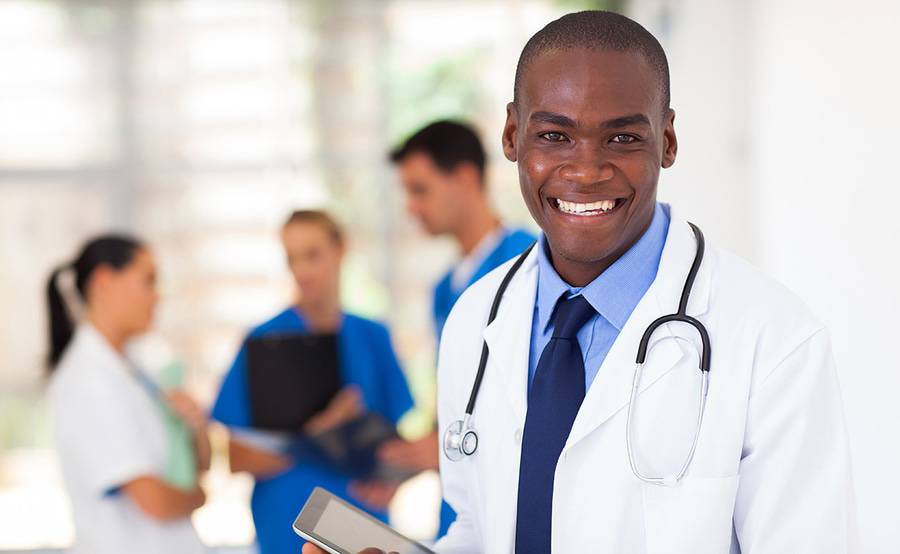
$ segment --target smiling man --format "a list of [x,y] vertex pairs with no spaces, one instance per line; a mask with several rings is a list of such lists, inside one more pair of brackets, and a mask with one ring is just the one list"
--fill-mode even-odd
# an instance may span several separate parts
[[440,430],[444,435],[441,477],[445,495],[458,517],[434,550],[443,553],[539,554],[581,552],[641,554],[839,554],[857,552],[848,444],[828,333],[795,296],[735,256],[705,244],[701,231],[678,217],[677,210],[656,201],[659,172],[675,163],[677,147],[666,57],[658,41],[638,23],[609,12],[581,12],[555,20],[531,38],[522,51],[502,139],[505,156],[518,165],[522,196],[543,233],[534,249],[483,277],[462,295],[448,318],[440,344],[438,405]]
[[[542,553],[554,552],[679,553],[853,553],[854,518],[848,449],[839,391],[827,333],[797,298],[734,256],[703,244],[703,236],[656,199],[660,170],[675,163],[677,148],[666,55],[654,36],[629,18],[608,12],[581,12],[555,20],[530,39],[521,55],[502,139],[505,156],[518,165],[522,196],[544,234],[515,272],[510,261],[465,292],[448,319],[442,339],[439,368],[439,415],[441,430],[459,428],[474,383],[481,383],[466,430],[478,433],[462,450],[451,443],[441,465],[444,493],[459,518],[436,548],[439,552]],[[641,375],[634,380],[637,349],[647,328],[655,328]],[[493,322],[489,310],[505,276],[510,276]],[[704,384],[700,355],[707,337],[708,382]],[[488,358],[482,379],[476,378],[484,341]],[[656,319],[678,313],[678,321]]]

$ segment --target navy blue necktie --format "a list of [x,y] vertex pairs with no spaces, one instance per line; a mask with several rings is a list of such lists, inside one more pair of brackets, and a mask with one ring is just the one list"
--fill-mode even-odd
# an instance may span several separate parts
[[559,456],[565,444],[578,411],[585,395],[585,372],[582,352],[576,337],[577,332],[597,313],[586,299],[581,295],[559,302],[556,309],[553,335],[540,356],[529,394],[522,446],[518,488],[516,539],[516,554],[549,554],[551,550],[551,523],[554,474]]

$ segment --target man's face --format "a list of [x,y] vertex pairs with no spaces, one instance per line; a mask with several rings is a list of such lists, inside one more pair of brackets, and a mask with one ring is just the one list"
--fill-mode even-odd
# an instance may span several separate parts
[[663,96],[657,75],[639,53],[571,49],[566,51],[545,52],[533,61],[522,77],[518,101],[509,105],[503,140],[504,151],[507,158],[518,163],[521,192],[531,214],[547,236],[554,264],[561,273],[561,266],[605,269],[637,240],[650,224],[655,207],[659,168],[673,165],[677,148],[673,125],[674,112],[663,108]]
[[430,156],[423,152],[412,152],[398,163],[399,176],[406,192],[408,213],[419,220],[426,231],[432,235],[440,235],[453,231],[465,209],[465,185],[459,177],[459,171],[447,172],[438,167]]

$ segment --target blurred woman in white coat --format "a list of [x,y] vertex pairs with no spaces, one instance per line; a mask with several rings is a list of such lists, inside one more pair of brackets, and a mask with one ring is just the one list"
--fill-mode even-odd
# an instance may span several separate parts
[[205,551],[190,521],[190,514],[204,503],[205,495],[197,484],[197,471],[208,468],[210,451],[204,414],[188,396],[179,390],[165,392],[125,354],[129,341],[150,328],[157,300],[155,263],[151,251],[134,238],[108,235],[89,241],[74,261],[58,267],[48,282],[51,376],[48,392],[55,442],[75,518],[76,534],[75,551],[92,554],[151,553],[193,554]]

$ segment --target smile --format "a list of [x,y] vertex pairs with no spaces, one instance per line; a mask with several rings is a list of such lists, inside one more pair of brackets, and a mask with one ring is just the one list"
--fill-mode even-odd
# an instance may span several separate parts
[[604,216],[616,210],[622,203],[622,199],[603,200],[587,203],[580,203],[567,201],[556,198],[551,198],[550,203],[559,211],[566,214],[584,217],[600,216]]

